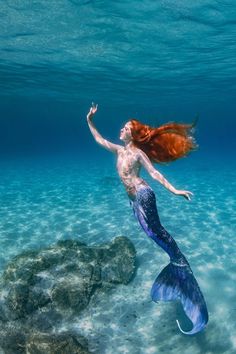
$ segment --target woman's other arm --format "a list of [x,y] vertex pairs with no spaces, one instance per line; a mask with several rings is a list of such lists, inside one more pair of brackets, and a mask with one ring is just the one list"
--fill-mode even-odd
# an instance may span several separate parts
[[99,132],[97,130],[94,125],[92,121],[92,119],[97,110],[98,105],[93,105],[90,109],[89,113],[87,115],[87,119],[88,125],[93,136],[97,143],[99,144],[108,150],[116,153],[121,146],[117,144],[114,144],[103,138]]
[[188,200],[191,200],[190,196],[194,194],[189,191],[182,190],[178,190],[166,180],[164,176],[154,168],[150,160],[146,154],[141,150],[140,151],[139,156],[139,160],[140,162],[148,172],[151,176],[152,178],[156,180],[160,183],[167,189],[171,192],[176,195],[180,195],[184,197]]

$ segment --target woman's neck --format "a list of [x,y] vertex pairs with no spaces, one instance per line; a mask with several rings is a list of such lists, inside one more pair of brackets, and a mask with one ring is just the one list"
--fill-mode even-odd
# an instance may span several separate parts
[[132,140],[130,141],[125,142],[125,148],[130,148],[134,146],[134,145]]

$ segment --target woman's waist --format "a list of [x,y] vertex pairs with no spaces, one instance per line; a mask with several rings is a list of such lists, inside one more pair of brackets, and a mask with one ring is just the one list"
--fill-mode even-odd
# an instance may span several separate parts
[[140,190],[145,189],[151,189],[147,182],[140,178],[136,178],[128,181],[126,181],[122,179],[124,185],[126,190],[129,197],[133,198]]
[[122,178],[122,181],[125,187],[128,188],[135,188],[137,189],[143,186],[148,186],[148,185],[142,178],[138,177],[126,177]]

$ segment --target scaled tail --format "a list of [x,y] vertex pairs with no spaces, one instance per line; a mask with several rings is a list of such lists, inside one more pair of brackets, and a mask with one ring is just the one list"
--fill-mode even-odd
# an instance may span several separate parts
[[208,321],[208,313],[205,301],[197,282],[188,263],[185,265],[183,264],[179,265],[175,263],[169,263],[161,272],[156,279],[152,287],[151,294],[152,300],[156,302],[161,301],[180,300],[186,315],[191,321],[193,325],[192,330],[185,332],[187,331],[182,330],[178,320],[176,320],[179,328],[182,333],[190,335],[197,333],[204,329]]

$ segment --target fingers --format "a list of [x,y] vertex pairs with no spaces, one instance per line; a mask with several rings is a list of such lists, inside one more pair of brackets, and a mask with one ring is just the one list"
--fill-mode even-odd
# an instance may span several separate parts
[[191,192],[187,192],[189,191],[185,192],[185,196],[187,200],[191,201],[191,197],[189,197],[193,195],[193,193]]
[[189,191],[185,190],[183,192],[190,195],[193,195],[193,193]]
[[191,201],[191,196],[195,195],[193,193],[189,191],[181,190],[182,191],[178,191],[178,195],[180,195],[187,199],[187,200]]
[[93,101],[92,103],[92,107],[90,107],[97,110],[98,106],[98,104],[95,104]]
[[181,191],[180,195],[181,195],[188,200],[191,201],[191,196],[194,194],[192,192],[186,191]]
[[189,191],[184,191],[184,194],[189,197],[187,198],[190,199],[190,195],[191,196],[195,195],[191,192]]
[[94,115],[96,113],[98,106],[98,104],[95,105],[93,101],[92,104],[90,108],[89,112],[87,116],[91,116],[90,117]]

